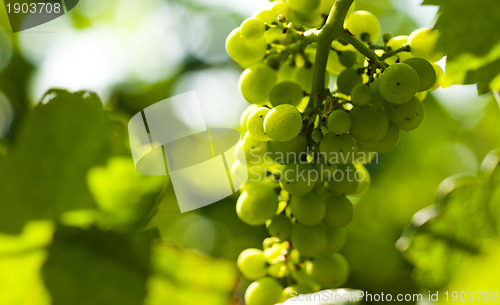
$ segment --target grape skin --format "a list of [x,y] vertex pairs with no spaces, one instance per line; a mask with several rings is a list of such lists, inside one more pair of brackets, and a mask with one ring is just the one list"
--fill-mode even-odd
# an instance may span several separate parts
[[244,189],[237,201],[236,208],[237,214],[241,220],[248,224],[253,226],[264,225],[266,221],[274,216],[278,208],[278,200],[276,195],[273,190],[273,189],[265,187],[261,185],[253,185],[244,187]]
[[264,120],[264,128],[266,135],[270,138],[275,141],[284,142],[291,140],[297,136],[300,132],[302,128],[302,116],[295,106],[286,104],[284,104],[276,107],[271,110],[266,116]]
[[249,38],[242,37],[239,27],[231,32],[226,40],[226,49],[230,57],[241,66],[244,68],[248,67],[258,62],[263,59],[266,54],[267,48],[267,44],[264,38],[249,39]]
[[417,128],[422,124],[424,117],[424,109],[421,102],[415,97],[407,102],[403,104],[396,104],[386,103],[385,110],[388,115],[389,119],[395,124],[402,130],[408,131],[413,130]]
[[[280,181],[282,188],[288,192],[293,195],[304,195],[310,192],[314,187],[316,182],[313,177],[319,175],[314,166],[310,164],[298,163],[293,163],[287,165],[283,170],[281,176],[281,181]],[[320,177],[316,177],[317,180]]]
[[266,226],[270,235],[278,238],[283,241],[289,238],[291,231],[292,228],[292,224],[289,218],[285,215],[284,214],[280,214],[270,219],[266,222]]
[[306,195],[302,196],[292,196],[290,203],[290,207],[293,214],[296,219],[300,223],[307,225],[314,225],[320,223],[324,217],[326,212],[326,207],[324,202],[319,195],[315,192],[310,192]]
[[350,129],[352,124],[352,120],[348,113],[341,109],[340,109],[333,111],[328,117],[327,122],[327,126],[330,132],[332,132],[336,134],[342,134],[347,133]]
[[389,127],[389,119],[384,111],[377,107],[372,105],[365,105],[367,106],[355,107],[349,112],[352,119],[352,125],[350,133],[353,137],[361,142],[376,142],[382,140],[385,136]]
[[402,63],[398,63],[391,66],[385,70],[380,78],[380,85],[379,90],[383,98],[392,103],[398,104],[407,102],[417,93],[420,86],[420,81],[417,72],[409,65]]
[[346,283],[349,273],[349,265],[346,259],[341,255],[337,253],[331,255],[326,255],[318,257],[308,264],[306,268],[308,274],[324,288],[335,288],[340,287]]
[[353,207],[351,202],[346,197],[342,196],[331,196],[326,199],[326,211],[325,215],[324,222],[328,227],[335,229],[346,227],[352,221],[353,217]]
[[367,34],[368,36],[366,41],[376,43],[380,35],[380,25],[377,18],[371,13],[367,11],[359,10],[361,11],[356,11],[347,17],[345,21],[345,27],[353,34],[361,40],[365,40],[362,38],[365,38],[363,34]]
[[242,74],[240,78],[240,90],[243,96],[249,103],[254,104],[263,104],[267,102],[269,98],[269,94],[274,85],[277,81],[277,72],[266,64],[259,63],[245,70]]
[[357,84],[353,89],[351,93],[351,103],[356,106],[363,106],[368,104],[371,100],[373,95],[371,90],[369,86],[362,84]]
[[265,134],[263,126],[264,119],[267,114],[270,110],[269,108],[259,107],[252,111],[249,115],[247,119],[247,129],[252,137],[259,141],[268,141],[271,139]]
[[325,250],[327,243],[327,237],[325,227],[321,225],[308,226],[299,223],[294,225],[291,235],[291,241],[294,248],[298,250],[301,255],[305,257],[314,257],[318,256]]
[[363,81],[361,74],[359,74],[357,70],[353,68],[346,68],[345,70],[340,73],[337,79],[337,82],[338,90],[343,93],[350,96],[353,89],[356,85],[361,84]]
[[410,65],[417,73],[419,77],[420,85],[418,92],[428,91],[435,83],[437,77],[433,65],[424,59],[415,57],[416,58],[411,58],[404,61],[403,63]]
[[237,265],[242,274],[248,279],[255,280],[260,278],[266,275],[267,262],[262,250],[258,249],[250,248],[241,252],[237,260]]
[[284,81],[286,82],[281,82],[275,85],[272,89],[270,93],[269,99],[271,103],[274,107],[283,104],[290,104],[295,106],[299,105],[302,100],[303,96],[303,92],[301,87],[296,83],[289,81]]
[[247,289],[245,293],[245,301],[246,305],[273,305],[279,301],[281,297],[283,288],[280,283],[273,278],[269,277],[264,277],[251,284]]
[[416,30],[411,33],[408,39],[408,43],[411,49],[411,52],[414,56],[423,58],[433,63],[439,61],[445,54],[437,49],[437,44],[439,37],[439,33],[431,28],[422,28]]

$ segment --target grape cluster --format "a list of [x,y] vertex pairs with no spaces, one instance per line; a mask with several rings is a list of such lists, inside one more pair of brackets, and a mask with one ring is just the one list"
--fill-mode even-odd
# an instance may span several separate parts
[[[360,195],[369,187],[370,177],[364,165],[372,161],[376,154],[390,151],[398,143],[400,131],[410,131],[420,126],[424,117],[422,102],[428,92],[438,88],[442,71],[435,63],[444,55],[435,49],[438,32],[431,29],[419,29],[407,36],[382,35],[383,44],[376,44],[381,34],[380,24],[375,16],[367,11],[356,11],[351,7],[344,22],[346,36],[333,40],[324,69],[317,69],[318,42],[316,32],[323,27],[335,0],[289,0],[275,1],[266,9],[258,12],[230,33],[226,42],[226,48],[231,58],[245,69],[240,78],[240,87],[243,97],[251,104],[242,115],[243,140],[239,142],[236,153],[238,161],[232,166],[233,177],[248,177],[236,205],[237,214],[243,222],[253,226],[266,225],[270,235],[263,243],[263,249],[246,249],[238,257],[238,266],[244,277],[252,281],[245,294],[246,305],[267,305],[286,300],[294,294],[310,293],[323,288],[341,287],[348,280],[349,264],[339,252],[346,239],[345,227],[352,221],[354,207],[348,197]],[[315,92],[315,81],[325,85],[322,92]]]

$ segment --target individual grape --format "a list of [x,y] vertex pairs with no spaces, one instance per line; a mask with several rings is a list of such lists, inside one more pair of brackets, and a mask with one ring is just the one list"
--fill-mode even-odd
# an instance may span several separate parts
[[281,174],[281,184],[282,188],[288,192],[293,195],[304,195],[308,193],[313,189],[318,178],[319,173],[316,170],[312,164],[297,163],[293,163],[287,165],[283,170]]
[[441,87],[442,80],[444,77],[444,73],[442,68],[438,65],[434,63],[432,63],[432,65],[436,73],[436,80],[435,84],[427,91],[433,91]]
[[247,127],[248,131],[253,138],[259,141],[268,141],[271,139],[265,134],[263,125],[265,117],[271,109],[264,107],[259,107],[252,111],[249,115],[247,119]]
[[256,226],[265,224],[267,219],[272,218],[276,213],[278,209],[278,199],[276,194],[273,189],[256,184],[252,184],[248,186],[245,186],[237,201],[236,208],[237,214],[242,221],[250,225]]
[[305,135],[299,135],[291,140],[284,142],[271,141],[267,142],[267,150],[269,153],[269,155],[273,161],[279,164],[283,164],[296,163],[300,161],[301,153],[305,152],[307,148],[307,139]]
[[253,17],[247,19],[243,21],[240,27],[240,30],[242,37],[249,38],[259,38],[263,36],[266,30],[266,27],[264,21],[259,18]]
[[327,237],[327,245],[324,252],[326,254],[332,254],[337,252],[344,246],[346,239],[346,229],[344,228],[332,229],[328,228],[326,229]]
[[266,222],[266,226],[270,235],[278,238],[283,241],[288,239],[292,228],[292,224],[289,218],[284,214],[281,214],[274,217]]
[[359,178],[357,175],[357,170],[354,165],[350,164],[340,164],[335,172],[333,176],[328,183],[329,190],[335,195],[344,196],[352,194],[355,192],[359,184]]
[[376,78],[371,82],[370,87],[372,93],[372,97],[369,103],[379,108],[383,108],[383,101],[385,100],[380,93],[380,78]]
[[[389,51],[394,51],[400,49],[406,45],[408,41],[408,36],[406,35],[399,35],[401,36],[396,36],[390,39],[387,44],[388,50]],[[390,57],[385,60],[388,64],[392,65],[396,63],[397,62],[402,62],[407,59],[413,57],[413,55],[409,52],[400,52],[395,55]]]
[[326,68],[328,72],[334,75],[339,75],[345,68],[340,62],[338,53],[332,50],[330,50]]
[[278,70],[278,81],[281,82],[287,82],[285,81],[295,82],[297,70],[297,68],[296,64],[287,62],[280,65],[280,67]]
[[347,95],[350,95],[352,91],[355,86],[362,83],[363,79],[361,75],[356,69],[352,68],[346,68],[346,69],[342,71],[339,75],[337,79],[337,86],[339,91]]
[[316,11],[312,12],[314,13],[300,11],[292,10],[290,14],[290,21],[296,26],[301,27],[316,28],[320,28],[324,22],[324,18]]
[[361,164],[354,164],[355,167],[357,171],[358,178],[359,181],[358,186],[355,192],[350,195],[354,196],[361,196],[369,189],[371,182],[371,178],[369,173],[365,166]]
[[347,133],[350,129],[352,124],[352,120],[350,116],[347,112],[342,109],[338,109],[330,113],[330,114],[327,119],[327,127],[330,132],[337,134],[342,134]]
[[426,91],[430,89],[434,85],[436,81],[436,72],[433,67],[431,63],[426,60],[421,58],[415,57],[416,58],[411,58],[404,61],[403,63],[410,65],[417,73],[419,77],[420,85],[418,92]]
[[356,106],[362,106],[366,105],[371,101],[372,97],[372,92],[369,86],[362,84],[358,84],[352,89],[351,96],[351,103]]
[[242,36],[239,27],[231,32],[228,36],[226,40],[226,49],[230,57],[241,66],[244,68],[248,67],[258,62],[263,59],[266,54],[267,50],[267,43],[263,37],[255,39],[250,39]]
[[277,84],[274,86],[270,93],[269,99],[272,105],[275,107],[282,104],[290,104],[295,106],[299,105],[302,100],[303,96],[303,92],[301,87],[297,83],[289,81],[285,81]]
[[254,65],[243,72],[240,78],[240,89],[243,96],[249,103],[254,104],[265,104],[268,100],[269,94],[271,90],[274,86],[277,81],[277,73],[274,69],[263,63]]
[[319,7],[320,3],[320,0],[288,0],[287,2],[289,6],[293,11],[300,12],[311,12],[315,10]]
[[[366,143],[362,143],[362,146],[368,149],[368,150],[380,153],[390,152],[397,144],[399,140],[399,130],[400,130],[398,126],[390,122],[388,130],[385,136],[382,140],[376,142]],[[391,105],[398,106],[400,105],[392,104]]]
[[352,204],[349,199],[343,196],[330,196],[325,200],[326,206],[326,210],[325,217],[323,222],[330,228],[337,229],[345,227],[350,224],[353,218],[353,208]]
[[257,165],[261,164],[264,160],[265,153],[267,152],[267,147],[266,142],[263,142],[256,139],[248,132],[247,132],[244,137],[242,142],[238,143],[236,149],[236,155],[237,159],[243,162],[244,160],[249,165]]
[[305,284],[296,284],[287,287],[283,290],[282,294],[282,298],[281,296],[280,302],[284,302],[289,299],[289,298],[299,296],[297,295],[307,294],[315,292],[315,290],[312,286]]
[[275,278],[282,278],[287,275],[288,269],[286,263],[283,261],[277,261],[275,262],[270,264],[270,265],[267,269],[267,273],[271,276]]
[[439,32],[429,28],[422,28],[416,30],[411,33],[408,39],[408,43],[411,49],[411,52],[414,56],[423,58],[433,63],[439,61],[444,55],[444,53],[437,49],[437,44],[439,37]]
[[283,243],[275,242],[272,246],[265,249],[264,252],[266,259],[269,263],[273,263],[278,261],[282,259],[283,254],[286,250]]
[[264,122],[264,128],[266,135],[274,141],[284,142],[291,140],[297,136],[300,132],[302,128],[302,115],[295,106],[287,104],[282,104],[284,105],[279,105],[272,109],[266,116]]
[[318,257],[310,262],[306,267],[307,274],[316,281],[324,288],[335,288],[340,287],[345,284],[348,278],[349,274],[349,265],[346,259],[341,255],[337,253],[329,255],[325,255]]
[[407,102],[403,104],[396,104],[386,103],[385,110],[391,122],[397,125],[399,129],[408,131],[413,130],[420,126],[422,124],[424,117],[424,109],[421,102],[415,97]]
[[245,305],[273,305],[279,302],[281,297],[283,288],[278,281],[273,278],[269,277],[264,277],[250,284],[245,293]]
[[347,17],[344,25],[350,32],[363,41],[375,43],[378,39],[380,35],[380,25],[378,19],[371,13],[367,11],[359,10],[361,11],[356,11]]
[[339,57],[339,60],[342,65],[346,67],[351,67],[355,65],[357,60],[357,55],[355,52],[351,51],[345,51],[341,53]]
[[420,87],[420,81],[417,72],[409,65],[402,63],[396,63],[385,70],[380,78],[380,84],[379,91],[383,98],[392,103],[399,104],[409,101],[413,97],[414,97]]
[[382,140],[385,136],[389,127],[389,120],[385,112],[381,109],[372,105],[365,105],[367,106],[354,107],[349,113],[352,119],[352,125],[350,133],[354,138],[361,142],[376,142]]
[[318,143],[322,140],[324,136],[322,131],[320,130],[322,129],[316,129],[311,133],[311,137],[314,142]]
[[323,139],[320,143],[319,148],[322,157],[328,162],[332,164],[343,164],[351,162],[352,160],[354,149],[354,143],[352,137],[348,134],[341,135],[337,135],[332,133],[328,133]]
[[243,276],[250,280],[256,280],[266,275],[266,271],[268,263],[264,255],[262,250],[250,248],[245,250],[241,252],[237,260],[237,265],[239,269]]
[[320,223],[323,218],[324,218],[326,210],[325,203],[316,192],[309,192],[308,194],[301,196],[292,196],[290,203],[290,207],[293,215],[299,223],[306,225],[314,225]]
[[303,224],[297,223],[292,229],[291,238],[291,242],[293,247],[298,250],[301,255],[309,258],[318,256],[325,250],[327,242],[327,237],[325,227],[319,224],[312,226],[308,226]]
[[240,131],[243,135],[244,134],[248,131],[247,128],[247,119],[249,115],[252,111],[258,107],[257,105],[253,104],[251,104],[243,111],[240,117]]
[[[295,81],[301,86],[303,90],[310,93],[312,91],[313,79],[313,73],[314,71],[312,67],[308,67],[304,65],[297,70],[295,77]],[[325,73],[325,84],[329,84],[329,77],[328,73]]]

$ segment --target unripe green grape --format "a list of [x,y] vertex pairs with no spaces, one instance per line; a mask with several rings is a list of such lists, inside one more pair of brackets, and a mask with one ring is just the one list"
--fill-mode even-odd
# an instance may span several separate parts
[[239,256],[237,260],[237,265],[239,269],[243,276],[250,280],[256,280],[266,275],[266,271],[268,263],[264,255],[262,250],[250,248],[243,251]]
[[281,82],[287,82],[285,81],[295,82],[297,70],[297,68],[296,64],[286,62],[286,63],[281,64],[279,69],[278,72],[278,81]]
[[354,107],[349,113],[352,119],[352,125],[350,133],[354,138],[361,142],[376,142],[382,140],[385,136],[389,127],[389,120],[385,112],[381,109],[372,105],[365,105],[367,106]]
[[386,103],[385,110],[391,122],[392,122],[399,127],[399,129],[407,131],[414,130],[422,124],[424,117],[424,109],[421,102],[416,98],[414,98],[409,101],[403,104],[396,104]]
[[357,55],[355,52],[351,51],[345,51],[341,53],[339,57],[339,60],[342,65],[346,67],[351,67],[355,65],[357,60]]
[[337,52],[330,50],[326,68],[328,72],[334,75],[339,75],[345,68],[340,62]]
[[289,6],[293,11],[300,12],[311,12],[315,10],[319,7],[320,3],[320,0],[288,0],[287,2]]
[[431,63],[426,60],[421,58],[415,57],[416,58],[411,58],[404,61],[403,63],[410,65],[417,73],[419,77],[420,85],[418,92],[426,91],[430,89],[435,83],[437,78],[436,73]]
[[408,39],[408,43],[411,49],[411,52],[414,56],[423,58],[433,63],[439,61],[445,54],[437,49],[437,43],[440,36],[438,32],[430,28],[422,28],[416,30],[411,33]]
[[336,288],[340,287],[345,284],[348,278],[349,274],[349,264],[345,258],[341,255],[337,253],[333,254],[320,256],[310,262],[306,267],[307,274],[316,281],[324,288]]
[[357,175],[357,170],[354,165],[350,164],[340,164],[334,174],[332,178],[328,182],[328,187],[334,195],[343,196],[353,194],[356,190],[359,184],[359,179]]
[[249,38],[259,38],[263,36],[266,30],[266,27],[264,21],[259,18],[253,17],[247,19],[243,21],[240,27],[240,30],[242,37]]
[[360,39],[364,41],[368,41],[373,43],[377,42],[380,35],[380,25],[378,20],[375,15],[367,11],[360,10],[353,13],[346,18],[344,26],[353,34]]
[[[389,51],[394,51],[399,49],[403,47],[407,44],[408,40],[408,36],[406,35],[399,35],[401,36],[396,36],[390,39],[387,44],[388,50]],[[395,55],[390,57],[385,60],[387,63],[391,65],[396,63],[397,62],[402,62],[407,59],[413,57],[413,55],[409,52],[400,52]]]
[[292,227],[292,224],[289,218],[284,214],[281,214],[274,217],[266,222],[266,226],[270,235],[278,238],[283,241],[288,239],[290,235]]
[[320,223],[323,218],[324,218],[326,210],[325,204],[321,197],[315,192],[309,192],[308,194],[301,196],[292,196],[290,203],[290,207],[293,215],[299,223],[306,225],[314,225]]
[[[322,157],[315,163],[315,167],[318,172],[320,176],[320,182],[322,182],[326,181],[334,176],[335,172],[338,168],[338,164],[332,163],[328,163],[325,159],[324,161]],[[316,190],[320,195],[323,192],[325,192],[325,188],[323,187],[323,183],[319,183]]]
[[248,132],[244,136],[242,143],[237,145],[236,151],[236,155],[238,160],[245,161],[249,165],[256,165],[261,164],[264,160],[265,153],[267,152],[267,147],[266,142],[260,141],[256,139]]
[[346,229],[344,228],[332,229],[328,228],[326,229],[327,237],[327,245],[324,252],[326,254],[332,254],[338,252],[344,246],[346,239]]
[[262,244],[264,249],[272,248],[274,245],[279,243],[281,241],[278,238],[274,237],[269,237],[265,239],[264,240]]
[[291,140],[284,142],[271,141],[267,142],[267,150],[269,153],[269,155],[273,161],[279,164],[286,164],[300,162],[299,158],[302,152],[305,152],[307,148],[307,139],[305,135],[299,135]]
[[311,133],[311,137],[314,142],[319,143],[320,143],[324,136],[322,131],[320,130],[322,129],[316,129]]
[[323,158],[326,158],[326,161],[332,164],[343,164],[352,162],[352,160],[354,149],[354,143],[352,138],[349,134],[337,135],[332,133],[328,133],[323,139],[320,143],[319,150]]
[[288,271],[288,269],[286,263],[282,261],[276,261],[278,262],[271,263],[269,267],[267,269],[267,273],[271,276],[275,278],[282,278],[287,275]]
[[284,33],[282,29],[275,27],[276,28],[271,28],[266,31],[263,37],[265,40],[267,44],[284,44],[289,43],[293,41],[293,36],[288,33]]
[[263,126],[264,119],[270,110],[269,108],[263,107],[258,107],[250,113],[247,119],[247,127],[248,131],[252,137],[259,141],[268,141],[271,139],[265,134]]
[[283,288],[279,282],[273,278],[269,277],[264,277],[250,284],[245,293],[245,305],[272,305],[276,304],[280,300],[282,293]]
[[372,92],[369,86],[368,86],[364,84],[357,84],[353,89],[351,93],[351,103],[356,106],[362,106],[366,105],[371,101],[372,97]]
[[323,25],[324,19],[318,11],[311,12],[305,12],[292,10],[290,14],[290,20],[294,25],[300,27],[315,28],[319,28]]
[[261,185],[253,184],[244,188],[244,189],[237,201],[236,208],[237,214],[242,221],[250,225],[256,226],[265,224],[266,220],[273,217],[277,213],[279,201],[276,194],[272,188],[268,188]]
[[290,104],[295,106],[299,105],[302,100],[303,96],[303,92],[301,87],[297,83],[288,81],[278,83],[274,86],[270,93],[269,99],[272,105],[275,107],[282,104]]
[[392,103],[399,104],[407,102],[414,97],[420,87],[420,81],[417,73],[411,66],[404,63],[396,63],[385,70],[380,78],[380,84],[379,91],[383,98]]
[[330,114],[327,119],[327,127],[330,132],[337,134],[342,134],[347,133],[350,129],[352,124],[352,120],[350,116],[347,112],[342,109],[338,109],[330,113]]
[[[314,72],[312,67],[302,66],[297,70],[295,77],[295,81],[301,86],[303,90],[310,93],[312,91],[313,77],[313,72]],[[325,84],[329,84],[329,77],[328,73],[325,73]]]
[[265,104],[268,100],[269,94],[271,90],[274,86],[277,81],[277,73],[274,69],[263,63],[254,65],[243,72],[240,78],[240,89],[243,96],[249,103],[254,104]]
[[356,69],[352,68],[346,68],[346,69],[342,71],[339,75],[337,79],[337,85],[339,92],[343,93],[347,95],[350,95],[352,91],[355,86],[362,83],[363,79],[361,75]]
[[307,294],[315,292],[315,290],[311,285],[303,284],[296,284],[287,287],[283,290],[282,294],[282,298],[281,296],[280,302],[284,302],[289,299],[289,298],[299,296],[297,295]]
[[372,97],[369,103],[379,108],[383,108],[383,103],[385,99],[384,99],[380,93],[380,78],[375,78],[370,84],[370,88],[372,93]]
[[370,174],[366,168],[366,167],[361,164],[354,164],[354,165],[357,170],[357,174],[359,178],[358,180],[359,180],[358,186],[356,190],[351,196],[362,196],[369,188],[371,183],[371,179]]
[[244,134],[248,131],[247,128],[247,119],[249,115],[252,111],[258,107],[257,105],[253,104],[252,104],[245,108],[240,117],[240,131],[243,135]]
[[329,227],[335,229],[343,228],[350,224],[353,218],[353,206],[349,199],[343,196],[330,196],[325,200],[326,208],[326,212],[325,217],[323,222]]
[[284,248],[282,243],[276,243],[272,245],[274,246],[265,249],[264,252],[266,259],[269,263],[272,263],[280,260],[281,257],[286,253],[286,249]]
[[436,80],[435,84],[427,91],[433,91],[441,87],[441,84],[444,77],[444,73],[442,68],[438,65],[434,63],[432,63],[432,65],[436,73]]
[[239,28],[235,28],[228,36],[226,40],[226,49],[230,57],[241,66],[244,68],[248,67],[258,62],[263,59],[266,54],[267,50],[267,44],[264,38],[262,37],[254,39],[250,39],[242,36]]
[[284,142],[289,141],[296,137],[300,132],[302,128],[302,115],[295,106],[287,104],[282,104],[284,105],[279,105],[272,109],[266,116],[264,122],[264,128],[266,135],[274,141]]
[[[388,130],[385,136],[382,140],[375,142],[366,143],[362,143],[362,146],[371,151],[381,153],[385,153],[391,151],[397,144],[399,140],[399,127],[393,123],[390,123]],[[387,103],[391,105],[398,106],[399,105]]]
[[309,258],[318,256],[325,250],[327,242],[327,237],[325,227],[321,225],[308,226],[298,223],[292,228],[291,238],[291,242],[293,247],[298,250],[301,255]]
[[314,187],[319,175],[315,168],[312,164],[297,163],[293,163],[287,165],[283,170],[281,176],[281,181],[282,188],[292,195],[304,195],[310,192]]

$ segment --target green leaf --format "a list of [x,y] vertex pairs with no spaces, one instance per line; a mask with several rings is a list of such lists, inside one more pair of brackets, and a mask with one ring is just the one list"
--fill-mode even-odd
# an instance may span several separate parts
[[[441,34],[438,45],[448,56],[447,60],[445,85],[471,83],[477,83],[479,87],[479,92],[484,93],[486,88],[490,90],[498,90],[500,85],[492,80],[499,74],[500,44],[500,17],[500,7],[497,0],[424,0],[423,5],[440,5],[439,15],[435,27]],[[489,73],[479,73],[485,70]]]
[[150,240],[145,238],[134,238],[130,236],[91,228],[87,230],[74,227],[60,227],[55,232],[53,242],[48,251],[48,258],[42,269],[42,273],[45,284],[51,295],[53,305],[77,304],[82,305],[107,305],[111,304],[130,305],[141,305],[147,293],[146,288],[150,270]]
[[106,160],[110,125],[98,97],[91,93],[81,92],[73,94],[62,90],[50,90],[42,102],[24,120],[16,137],[5,158],[0,159],[0,192],[2,199],[0,203],[0,231],[11,233],[19,233],[26,222],[38,219],[55,219],[64,212],[82,209],[93,209],[97,207],[87,187],[86,174],[91,167]]

